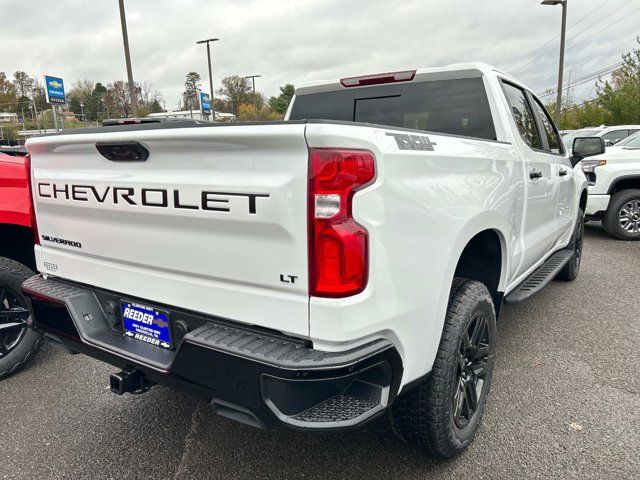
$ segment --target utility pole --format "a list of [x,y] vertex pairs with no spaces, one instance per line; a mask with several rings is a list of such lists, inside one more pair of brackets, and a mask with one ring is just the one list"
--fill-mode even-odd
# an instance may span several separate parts
[[558,82],[555,120],[557,128],[560,129],[562,94],[563,73],[564,61],[565,40],[566,28],[567,0],[544,0],[540,3],[543,5],[562,5],[562,19],[561,28],[560,51],[559,65]]
[[214,123],[215,121],[215,114],[214,93],[212,77],[212,70],[210,50],[210,43],[220,40],[217,38],[209,38],[211,39],[200,40],[195,43],[200,44],[206,43],[207,54],[208,68],[210,87],[210,94],[211,110]]
[[568,75],[567,87],[566,90],[565,107],[564,116],[566,120],[566,110],[570,104],[570,98],[571,72],[572,74],[571,68]]
[[80,103],[81,109],[81,119],[83,122],[84,123],[86,119],[85,120],[84,112],[83,107],[84,109],[84,103],[82,102]]
[[250,78],[252,81],[252,85],[254,100],[254,106],[255,110],[254,119],[256,122],[258,118],[258,105],[255,87],[255,78],[259,78],[262,76],[260,75],[249,75],[251,76],[246,76],[243,78],[248,79]]
[[121,23],[123,38],[126,64],[129,88],[130,101],[131,103],[132,116],[135,117],[137,109],[136,106],[135,90],[133,80],[128,37],[126,22],[124,3],[124,0],[119,0],[119,6]]
[[[59,132],[57,114],[55,105],[52,105],[52,108],[51,108],[54,124],[56,132]],[[45,129],[46,131],[46,127],[45,125]]]
[[34,118],[36,122],[39,133],[41,133],[40,124],[38,117],[37,106],[36,106],[34,98],[32,96],[31,100],[33,107],[32,105],[32,109],[34,113]]

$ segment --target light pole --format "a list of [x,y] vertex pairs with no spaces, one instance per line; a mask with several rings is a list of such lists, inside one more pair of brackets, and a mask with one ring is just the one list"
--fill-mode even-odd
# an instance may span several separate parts
[[81,116],[83,123],[85,120],[84,113],[83,106],[84,108],[84,103],[82,102],[80,103],[81,109]]
[[540,3],[543,5],[562,5],[562,17],[561,30],[560,49],[559,66],[558,81],[555,119],[557,128],[560,129],[562,94],[563,73],[565,44],[566,22],[567,4],[567,0],[544,0]]
[[123,37],[125,56],[128,80],[130,100],[131,104],[132,116],[135,117],[137,108],[136,107],[135,91],[134,87],[131,63],[127,30],[125,13],[124,4],[124,0],[119,0],[119,5],[121,24]]
[[210,85],[210,97],[211,107],[213,118],[214,123],[215,121],[215,115],[214,94],[212,76],[212,71],[210,51],[210,43],[220,40],[217,38],[209,38],[211,39],[200,40],[195,43],[200,44],[206,43],[207,52],[208,68],[209,77]]
[[259,78],[262,76],[260,75],[249,75],[251,76],[246,76],[243,78],[248,79],[250,78],[252,81],[252,85],[254,100],[255,113],[254,118],[257,122],[258,112],[258,104],[256,95],[255,84],[255,78]]

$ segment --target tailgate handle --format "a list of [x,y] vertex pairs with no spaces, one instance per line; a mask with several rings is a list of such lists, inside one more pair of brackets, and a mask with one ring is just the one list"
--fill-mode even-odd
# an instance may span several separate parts
[[130,141],[126,142],[96,142],[95,146],[101,155],[111,161],[121,161],[125,162],[136,161],[146,161],[149,155],[149,151],[142,145],[138,142],[134,141]]

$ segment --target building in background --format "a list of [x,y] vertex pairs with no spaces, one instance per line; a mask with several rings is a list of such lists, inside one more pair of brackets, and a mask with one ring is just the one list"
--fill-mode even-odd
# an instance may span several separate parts
[[0,112],[0,123],[19,123],[19,118],[18,114],[9,112]]

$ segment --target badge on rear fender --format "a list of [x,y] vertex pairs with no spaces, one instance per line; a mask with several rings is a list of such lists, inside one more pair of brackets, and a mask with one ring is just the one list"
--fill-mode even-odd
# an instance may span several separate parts
[[137,340],[167,349],[172,349],[172,344],[169,312],[131,302],[121,301],[121,311],[124,330],[124,334]]

